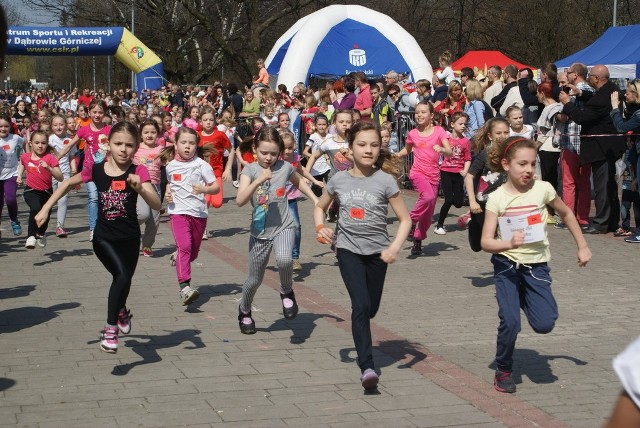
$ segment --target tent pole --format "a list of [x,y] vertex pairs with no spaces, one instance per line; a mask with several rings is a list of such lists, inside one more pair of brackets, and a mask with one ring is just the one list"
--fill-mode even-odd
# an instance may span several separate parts
[[614,0],[613,5],[613,25],[611,26],[615,27],[616,26],[617,16],[617,0]]

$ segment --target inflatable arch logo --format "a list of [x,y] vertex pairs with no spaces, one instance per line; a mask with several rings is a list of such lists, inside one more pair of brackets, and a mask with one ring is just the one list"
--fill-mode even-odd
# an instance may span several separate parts
[[136,90],[157,89],[161,87],[165,80],[163,65],[161,59],[130,32],[126,28],[120,27],[9,27],[7,34],[7,55],[47,56],[90,56],[113,55],[129,69],[136,73]]

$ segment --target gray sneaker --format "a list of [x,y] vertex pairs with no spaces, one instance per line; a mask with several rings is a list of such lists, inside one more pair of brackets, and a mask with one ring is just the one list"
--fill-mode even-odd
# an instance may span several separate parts
[[198,290],[189,286],[187,286],[180,290],[180,296],[182,301],[182,305],[185,306],[191,303],[196,300],[199,296],[199,294]]
[[36,241],[38,246],[41,248],[45,248],[47,243],[46,236],[42,235],[44,236],[38,237],[37,237]]

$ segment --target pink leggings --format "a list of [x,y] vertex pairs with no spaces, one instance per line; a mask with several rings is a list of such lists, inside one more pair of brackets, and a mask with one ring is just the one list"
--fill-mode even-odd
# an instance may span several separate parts
[[207,218],[200,218],[182,214],[172,214],[170,217],[172,231],[177,248],[176,261],[176,271],[179,284],[191,281],[191,262],[197,259],[203,235],[207,222]]
[[422,240],[426,239],[427,231],[431,224],[437,200],[438,190],[438,184],[432,184],[424,175],[418,174],[412,174],[410,177],[413,187],[419,194],[418,200],[410,213],[410,218],[413,223],[418,223],[413,236],[415,240]]

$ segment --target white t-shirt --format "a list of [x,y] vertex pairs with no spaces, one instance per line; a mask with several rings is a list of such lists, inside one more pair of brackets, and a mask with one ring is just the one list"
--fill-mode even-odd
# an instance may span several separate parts
[[193,217],[204,218],[208,218],[208,212],[203,193],[195,196],[192,192],[194,184],[199,184],[203,186],[217,182],[212,167],[206,162],[196,156],[192,160],[185,162],[174,160],[168,163],[166,167],[166,173],[172,196],[173,202],[168,205],[168,214],[185,214]]
[[437,72],[436,75],[440,81],[444,80],[447,85],[453,81],[454,79],[455,81],[455,75],[451,67],[447,65],[441,72]]
[[19,157],[23,150],[24,139],[14,134],[10,134],[5,138],[0,138],[0,180],[5,180],[17,176]]
[[[323,142],[332,137],[330,134],[326,134],[323,139],[318,133],[313,133],[306,142],[306,146],[310,146],[310,150],[309,150],[311,154],[315,153]],[[310,171],[311,175],[316,176],[321,175],[330,170],[330,167],[324,155],[321,155],[316,161]]]
[[[66,135],[63,139],[59,137],[54,134],[49,136],[48,146],[53,147],[59,154],[64,146],[68,144],[72,139]],[[59,165],[62,172],[64,176],[69,176],[71,172],[70,163],[70,156],[74,155],[76,151],[75,145],[65,156],[59,159]]]

